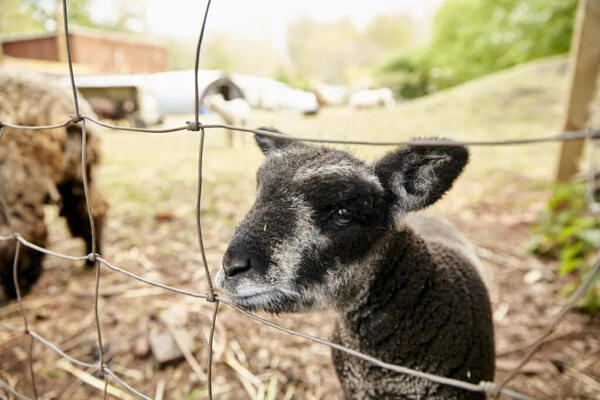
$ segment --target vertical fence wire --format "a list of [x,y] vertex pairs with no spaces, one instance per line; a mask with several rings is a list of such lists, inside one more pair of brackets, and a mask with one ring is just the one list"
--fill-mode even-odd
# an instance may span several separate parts
[[208,283],[209,291],[207,299],[210,302],[215,301],[215,295],[211,277],[205,252],[202,230],[201,215],[201,202],[203,183],[203,151],[204,147],[205,131],[203,127],[200,127],[199,151],[198,154],[198,177],[197,188],[196,211],[196,221],[198,242],[203,266],[207,283]]
[[201,213],[201,203],[203,180],[203,158],[205,134],[205,129],[201,125],[199,121],[199,110],[200,106],[199,85],[198,81],[200,56],[211,0],[207,0],[206,6],[196,48],[194,72],[194,121],[193,126],[188,125],[192,131],[200,131],[198,158],[198,178],[197,189],[196,212],[196,220],[198,241],[202,262],[209,291],[207,301],[211,302],[215,302],[212,322],[208,343],[207,380],[207,388],[209,400],[213,400],[212,391],[212,362],[214,333],[218,308],[218,302],[215,301],[215,294],[206,256],[202,232]]
[[89,189],[87,165],[87,158],[86,160],[87,152],[86,150],[87,146],[87,142],[86,123],[85,119],[81,119],[81,170],[83,190],[84,190],[84,195],[90,228],[91,244],[91,262],[95,262],[96,258],[97,242],[96,232],[93,215],[91,199],[89,193]]
[[29,338],[29,345],[28,360],[30,377],[32,384],[32,389],[36,400],[38,399],[38,393],[34,371],[33,348],[33,338],[29,330],[27,319],[21,294],[18,276],[18,268],[20,253],[20,242],[15,240],[15,245],[12,274],[15,287],[15,292],[20,311],[23,321],[23,331]]
[[67,0],[62,1],[63,18],[63,22],[65,38],[69,73],[73,95],[75,109],[76,115],[79,119],[80,115],[80,112],[77,92],[74,75],[70,42],[69,32],[68,15],[67,4]]
[[213,351],[214,333],[216,325],[216,321],[219,307],[219,301],[214,301],[214,309],[211,324],[210,332],[208,342],[208,358],[207,381],[207,387],[209,399],[212,399],[212,371]]
[[108,376],[104,372],[104,349],[102,337],[101,326],[99,311],[99,289],[100,285],[101,265],[100,261],[97,258],[94,262],[95,270],[95,280],[94,303],[94,314],[97,337],[99,360],[99,368],[102,373],[102,377],[104,378],[104,399],[108,398],[107,397],[108,383]]
[[[102,338],[101,325],[99,313],[99,301],[100,271],[101,265],[96,259],[97,241],[91,201],[89,193],[89,188],[87,168],[87,143],[86,120],[81,117],[72,61],[72,53],[70,44],[67,0],[62,0],[63,14],[63,19],[68,66],[71,85],[75,109],[75,115],[72,121],[80,121],[81,125],[81,175],[87,214],[89,219],[91,242],[91,256],[89,260],[94,263],[96,272],[95,290],[94,297],[94,313],[97,336],[100,372],[104,370],[104,350]],[[107,374],[101,373],[104,380],[104,390],[103,398],[107,399],[108,379]]]
[[[0,215],[4,220],[7,224],[11,230],[12,233],[13,227],[10,214],[8,208],[7,204],[4,197],[2,182],[0,180],[0,211],[2,215]],[[1,144],[3,136],[5,132],[5,125],[0,122],[0,144]]]
[[211,3],[211,0],[207,0],[207,2],[201,27],[197,44],[195,56],[194,77],[194,91],[195,99],[194,106],[195,104],[194,114],[195,130],[197,130],[199,125],[199,109],[200,105],[198,76],[199,70],[199,61],[201,49],[202,46],[207,19]]

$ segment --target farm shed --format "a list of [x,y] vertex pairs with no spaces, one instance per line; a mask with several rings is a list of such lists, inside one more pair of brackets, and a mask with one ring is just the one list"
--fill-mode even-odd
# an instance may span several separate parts
[[[158,40],[150,39],[130,34],[80,27],[73,27],[70,32],[71,50],[74,63],[89,66],[96,73],[108,74],[115,73],[149,73],[165,71],[168,69],[168,48]],[[2,38],[2,51],[4,55],[16,58],[50,61],[61,61],[57,39],[57,32],[33,35],[24,35]]]
[[[181,114],[194,112],[194,70],[185,70],[160,73],[149,75],[147,79],[146,89],[157,99],[161,112],[168,114]],[[198,72],[198,80],[200,104],[207,95],[221,93],[226,100],[230,100],[236,98],[245,98],[245,95],[241,88],[237,85],[222,72],[217,70],[203,70]]]
[[[219,93],[227,100],[242,98],[248,101],[252,108],[271,110],[292,110],[304,113],[316,112],[319,107],[314,93],[294,89],[283,83],[271,78],[253,75],[234,74],[230,76],[219,70],[201,70],[198,74],[200,104],[207,95]],[[194,70],[183,70],[150,74],[129,75],[80,76],[76,78],[77,86],[84,95],[91,93],[95,95],[103,88],[108,92],[127,91],[132,87],[136,87],[143,92],[156,98],[161,114],[188,114],[194,112]]]
[[[139,75],[101,75],[76,77],[76,83],[80,92],[86,97],[104,97],[112,100],[133,102],[136,110],[145,111],[141,99],[146,96],[150,96],[156,100],[160,114],[182,114],[194,112],[194,72],[189,70]],[[198,79],[200,98],[201,103],[205,96],[215,93],[221,93],[226,100],[230,100],[234,98],[245,98],[244,94],[240,88],[222,72],[214,70],[204,70],[199,72]],[[63,84],[68,85],[68,79]]]

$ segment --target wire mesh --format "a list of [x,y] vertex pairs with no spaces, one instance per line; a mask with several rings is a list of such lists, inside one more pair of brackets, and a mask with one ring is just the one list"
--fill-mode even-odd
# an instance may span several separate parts
[[[318,343],[362,359],[382,368],[470,391],[485,393],[493,397],[504,396],[519,400],[528,400],[532,397],[504,387],[514,379],[522,368],[536,353],[547,338],[556,328],[565,315],[578,303],[600,272],[600,257],[577,289],[549,322],[543,332],[532,344],[520,363],[499,383],[483,381],[476,384],[423,372],[398,365],[391,364],[333,342],[287,328],[243,310],[228,300],[215,295],[203,244],[201,219],[202,173],[205,130],[222,128],[249,134],[257,134],[287,140],[318,143],[379,146],[420,145],[493,146],[522,145],[587,139],[591,149],[595,151],[600,135],[600,128],[569,132],[541,137],[478,141],[430,140],[390,141],[384,142],[360,140],[344,140],[298,136],[222,124],[202,124],[199,120],[199,91],[198,86],[199,58],[211,1],[207,1],[196,49],[194,76],[195,113],[193,121],[188,121],[183,125],[170,128],[148,129],[118,126],[99,121],[93,117],[81,114],[73,69],[70,44],[67,0],[63,0],[62,4],[67,56],[75,113],[64,122],[45,126],[26,126],[0,121],[0,140],[6,127],[15,129],[30,130],[56,129],[79,124],[81,131],[81,161],[83,188],[91,232],[92,252],[80,256],[64,254],[41,247],[24,239],[18,232],[5,236],[0,236],[0,241],[15,241],[15,252],[13,266],[13,276],[20,313],[23,319],[23,327],[17,327],[0,322],[0,327],[7,330],[20,331],[29,336],[28,362],[34,399],[38,400],[38,391],[35,380],[33,348],[34,341],[38,342],[73,364],[100,372],[104,379],[103,397],[107,398],[109,377],[130,393],[142,399],[152,399],[133,388],[106,366],[102,335],[99,304],[101,269],[105,267],[135,280],[178,294],[203,299],[214,304],[208,342],[209,353],[207,367],[208,398],[212,400],[212,346],[216,322],[220,303],[225,304],[248,318],[280,331]],[[109,129],[147,133],[174,133],[186,131],[199,132],[198,175],[196,212],[197,234],[202,263],[209,289],[208,293],[199,293],[177,288],[147,279],[112,264],[96,252],[97,242],[92,209],[88,191],[88,178],[86,170],[86,121]],[[19,251],[21,245],[47,255],[69,260],[88,260],[95,264],[94,315],[99,353],[98,363],[88,363],[69,356],[56,345],[30,329],[20,291],[18,277]],[[29,396],[18,392],[0,378],[0,387],[20,399],[31,400]],[[594,157],[590,157],[590,171],[595,172]],[[590,186],[595,183],[595,174],[590,172]]]

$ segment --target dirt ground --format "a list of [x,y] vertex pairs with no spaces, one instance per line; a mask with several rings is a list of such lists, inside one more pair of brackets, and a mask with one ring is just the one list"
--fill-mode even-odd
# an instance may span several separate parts
[[[550,146],[473,150],[471,165],[452,191],[431,211],[449,218],[473,240],[490,275],[489,285],[495,322],[498,381],[514,367],[564,301],[559,289],[570,279],[555,276],[556,262],[539,259],[527,252],[531,226],[545,203],[556,147]],[[102,256],[109,262],[149,279],[197,292],[208,291],[199,253],[194,219],[197,141],[192,135],[150,136],[106,133],[103,138],[104,161],[99,172],[102,189],[111,204]],[[332,109],[313,119],[281,113],[259,114],[252,126],[269,125],[330,137],[361,138],[367,130],[371,139],[428,135],[432,132],[454,137],[461,132],[475,132],[474,138],[526,137],[547,134],[560,122],[564,62],[555,60],[530,70],[516,69],[500,81],[490,79],[393,109],[356,112]],[[164,399],[189,400],[206,398],[206,346],[213,306],[205,301],[168,292],[103,268],[101,277],[100,320],[110,368],[127,383],[151,398],[162,391]],[[339,389],[327,347],[262,326],[221,304],[216,324],[213,373],[213,390],[217,399],[336,399]],[[539,399],[600,399],[600,317],[572,311],[509,387]],[[90,362],[97,360],[96,332],[93,303],[95,274],[79,263],[46,256],[43,276],[24,302],[31,328],[72,356]],[[211,273],[215,274],[235,226],[252,202],[255,170],[262,158],[252,143],[235,150],[225,148],[217,135],[207,134],[202,215],[206,250]],[[46,347],[36,342],[32,351],[40,399],[102,399],[91,371],[68,365]],[[32,395],[27,360],[29,341],[22,333],[0,330],[0,378],[27,395]],[[148,340],[152,334],[169,332],[165,317],[169,315],[174,336],[191,338],[194,360],[181,360],[159,368],[150,353]],[[287,315],[262,315],[284,326],[327,339],[332,331],[332,315],[323,313]],[[70,237],[54,206],[48,206],[46,218],[50,229],[50,248],[68,254],[83,254],[83,243]],[[19,327],[23,323],[16,302],[0,308],[0,321]],[[360,149],[357,153],[370,159],[384,151]],[[127,393],[116,387],[110,398],[131,399]],[[530,87],[537,88],[534,97],[518,95]],[[0,390],[0,397],[13,398]]]

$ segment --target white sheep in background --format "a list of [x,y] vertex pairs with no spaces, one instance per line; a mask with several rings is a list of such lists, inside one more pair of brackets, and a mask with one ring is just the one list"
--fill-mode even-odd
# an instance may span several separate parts
[[390,106],[394,104],[393,91],[388,88],[362,90],[352,94],[349,99],[349,105],[356,109],[367,108],[371,108],[385,106]]
[[[247,101],[241,98],[237,98],[230,100],[225,100],[222,94],[217,93],[205,97],[203,102],[206,107],[220,116],[227,125],[238,126],[244,127],[251,113],[251,108]],[[228,133],[228,141],[230,146],[234,147],[234,135],[230,130]],[[237,134],[240,138],[240,144],[243,144],[243,134]]]
[[315,95],[320,106],[331,107],[337,106],[341,106],[345,105],[348,99],[348,89],[343,86],[338,86],[323,84],[315,84],[312,90]]

